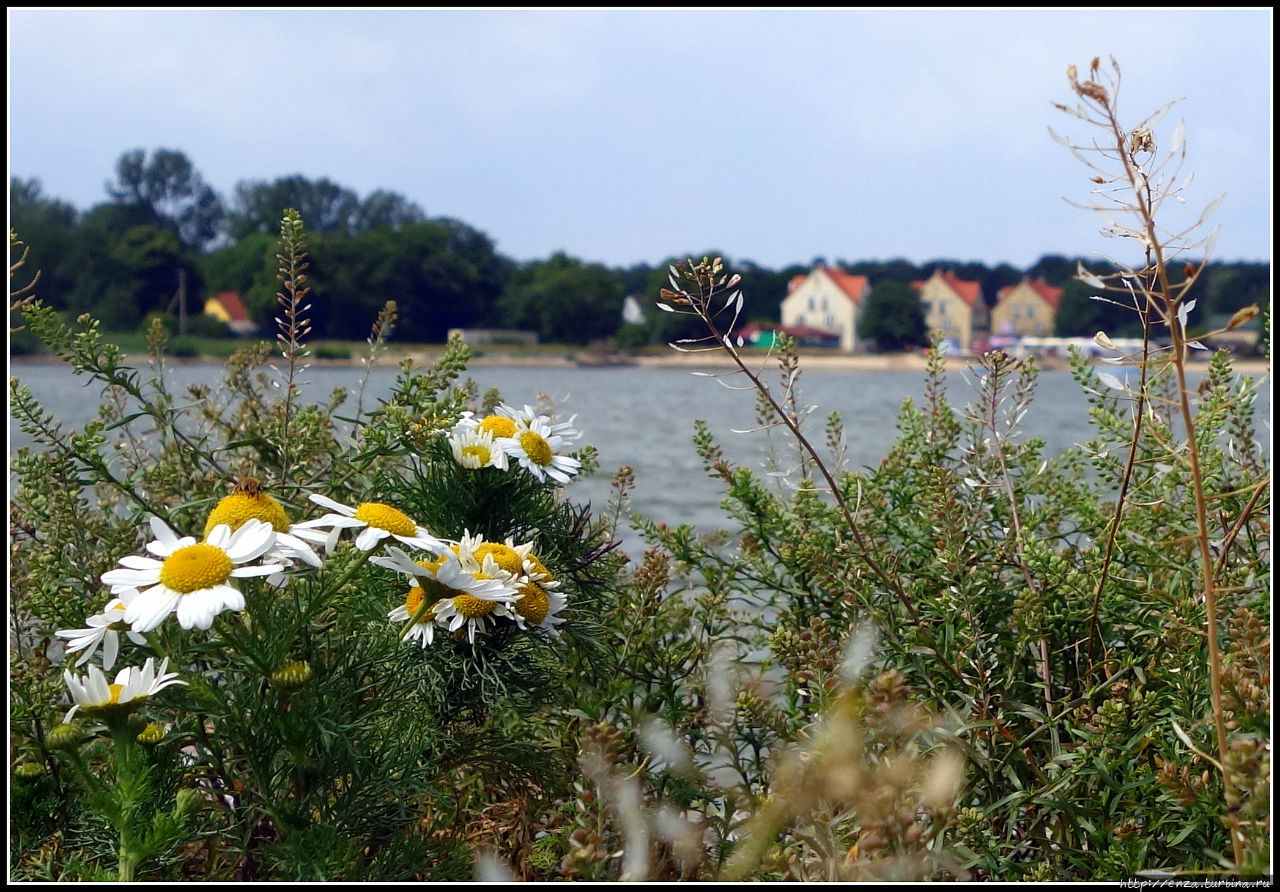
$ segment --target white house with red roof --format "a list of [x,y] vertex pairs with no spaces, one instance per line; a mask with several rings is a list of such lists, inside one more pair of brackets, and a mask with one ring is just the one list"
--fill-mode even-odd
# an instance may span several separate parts
[[1003,336],[1047,336],[1053,333],[1055,317],[1064,289],[1049,284],[1042,278],[1032,279],[1025,277],[1017,285],[1001,288],[997,294],[997,302],[991,310],[991,334]]
[[935,269],[930,278],[922,282],[914,282],[910,285],[917,290],[925,311],[926,328],[931,332],[939,331],[944,338],[954,339],[962,351],[972,350],[975,335],[989,331],[989,312],[982,294],[980,282],[960,279],[950,271]]
[[857,325],[860,312],[870,292],[868,277],[848,273],[838,267],[817,263],[808,275],[795,276],[789,284],[788,293],[781,304],[780,318],[783,330],[814,330],[838,336],[839,349],[851,352],[858,350]]

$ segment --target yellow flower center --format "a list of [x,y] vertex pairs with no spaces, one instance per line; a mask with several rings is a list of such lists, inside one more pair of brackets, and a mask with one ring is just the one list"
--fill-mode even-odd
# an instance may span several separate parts
[[288,515],[280,504],[270,496],[264,493],[235,492],[220,500],[209,515],[204,532],[205,537],[219,524],[227,524],[233,532],[251,518],[270,524],[277,532],[287,532],[291,524]]
[[406,515],[397,509],[381,503],[362,503],[355,509],[354,517],[372,527],[384,530],[396,536],[413,537],[417,531],[417,525]]
[[549,598],[541,587],[534,584],[528,584],[521,588],[523,595],[515,604],[516,611],[533,625],[540,625],[547,617],[550,607]]
[[113,683],[109,685],[110,698],[108,702],[111,704],[119,704],[119,698],[124,689],[124,685]]
[[224,583],[228,578],[233,568],[232,561],[222,549],[205,543],[197,543],[177,550],[164,560],[159,573],[160,582],[171,590],[184,594],[212,587]]
[[497,415],[490,415],[483,419],[478,426],[479,430],[496,438],[513,437],[516,431],[516,425],[514,420],[505,416]]
[[[414,586],[406,595],[405,606],[410,619],[417,618],[417,623],[426,623],[432,621],[435,615],[434,610],[429,608],[418,617],[418,612],[427,597],[427,593],[423,587]],[[433,589],[444,589],[445,587],[439,583],[435,583]]]
[[521,575],[523,571],[523,562],[518,552],[504,544],[493,542],[485,542],[476,547],[474,553],[476,558],[482,565],[486,556],[491,556],[496,564],[503,570],[513,575]]
[[520,435],[519,440],[522,449],[525,454],[532,462],[541,467],[545,467],[551,464],[553,456],[552,448],[543,437],[534,431],[526,431]]
[[459,594],[452,599],[455,610],[462,615],[469,619],[484,617],[493,612],[496,607],[496,602],[477,597],[469,594]]
[[531,575],[543,582],[549,582],[554,581],[553,577],[548,568],[534,555],[530,555],[528,559],[532,562],[533,566]]
[[461,454],[463,459],[471,459],[478,463],[479,467],[484,467],[490,464],[492,456],[490,451],[487,447],[479,445],[470,445],[462,447]]

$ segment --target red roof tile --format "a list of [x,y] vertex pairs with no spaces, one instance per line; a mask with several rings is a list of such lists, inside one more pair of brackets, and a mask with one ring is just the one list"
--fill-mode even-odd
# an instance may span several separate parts
[[232,321],[249,321],[250,317],[240,296],[237,292],[229,291],[220,291],[214,297],[223,307]]
[[1065,290],[1049,284],[1041,278],[1028,282],[1031,286],[1052,308],[1056,309]]
[[[1064,293],[1063,289],[1049,284],[1042,278],[1032,280],[1024,278],[1022,283],[1028,286],[1047,304],[1053,309],[1057,310],[1062,294]],[[1002,301],[1019,286],[1006,286],[998,291],[997,302]]]
[[942,272],[941,279],[969,306],[973,307],[980,297],[981,291],[981,283],[976,281],[968,281],[960,279],[950,272]]
[[864,276],[851,274],[834,267],[826,267],[825,271],[835,283],[856,305],[860,305],[868,289],[868,278]]

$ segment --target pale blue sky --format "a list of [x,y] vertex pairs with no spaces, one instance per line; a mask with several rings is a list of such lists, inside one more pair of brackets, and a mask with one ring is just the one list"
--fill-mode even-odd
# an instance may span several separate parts
[[455,217],[485,232],[513,260],[542,259],[557,251],[618,267],[712,249],[774,269],[813,259],[950,259],[1027,267],[1044,254],[1119,254],[1116,243],[1098,235],[1101,219],[1062,200],[1089,200],[1088,174],[1047,130],[1092,140],[1094,132],[1050,105],[1073,102],[1065,69],[1114,56],[1124,72],[1120,112],[1130,126],[1168,101],[1179,98],[1163,129],[1186,120],[1187,172],[1195,172],[1184,222],[1223,192],[1215,259],[1270,261],[1272,205],[1272,12],[1271,8],[987,10],[350,10],[75,10],[10,7],[8,11],[10,174],[41,179],[45,193],[83,208],[102,202],[118,156],[130,149],[180,148],[228,202],[237,182],[298,174],[335,181],[363,196],[378,188],[400,192],[433,216]]

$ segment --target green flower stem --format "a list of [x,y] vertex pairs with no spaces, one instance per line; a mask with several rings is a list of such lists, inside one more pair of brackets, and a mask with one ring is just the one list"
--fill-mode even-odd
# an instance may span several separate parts
[[132,882],[138,865],[144,855],[137,845],[131,829],[132,817],[140,802],[137,792],[145,767],[141,764],[137,745],[129,726],[128,713],[107,716],[105,720],[114,744],[116,771],[114,795],[118,806],[109,817],[114,818],[119,839],[118,854],[118,878],[120,882]]
[[424,597],[422,603],[414,614],[402,629],[399,635],[401,641],[405,639],[414,625],[418,624],[425,615],[430,611],[434,604]]
[[371,556],[371,552],[364,552],[362,551],[359,558],[353,562],[337,580],[332,589],[335,593],[341,590],[365,565]]

